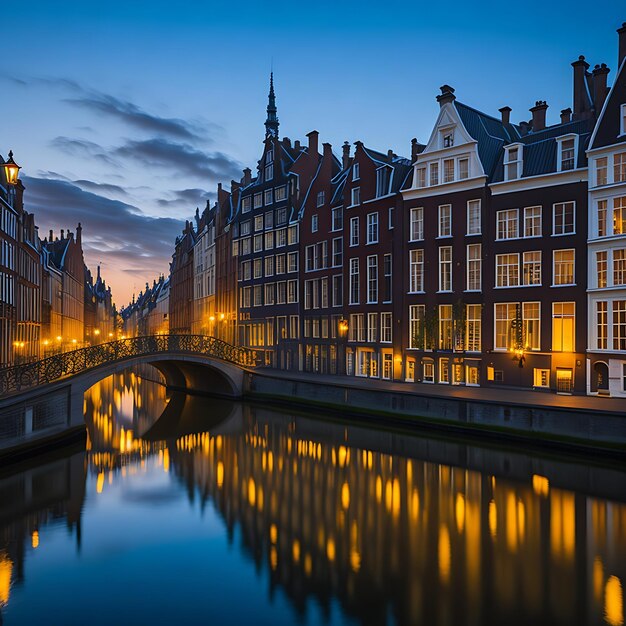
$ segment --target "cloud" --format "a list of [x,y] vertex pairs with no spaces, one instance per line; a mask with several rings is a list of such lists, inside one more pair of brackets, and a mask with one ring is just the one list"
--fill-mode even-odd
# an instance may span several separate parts
[[185,175],[190,175],[204,180],[208,179],[213,182],[238,178],[241,174],[241,164],[224,153],[218,152],[207,153],[197,149],[188,144],[171,142],[165,139],[155,138],[147,140],[130,140],[112,152],[116,156],[137,161],[145,166],[166,169]]
[[109,156],[103,147],[96,143],[88,140],[71,138],[64,136],[58,136],[49,142],[50,146],[72,156],[83,158],[87,157],[95,159],[114,167],[119,167],[118,163]]
[[[158,273],[166,271],[174,248],[174,239],[184,226],[184,221],[172,218],[155,218],[142,214],[139,208],[120,200],[110,199],[96,193],[82,189],[76,183],[66,180],[24,176],[23,180],[26,188],[24,196],[27,210],[33,212],[42,238],[46,236],[51,227],[57,234],[61,227],[74,231],[79,221],[83,227],[83,243],[87,264],[92,267],[102,261],[104,266],[110,268],[109,276],[119,276],[123,273],[132,274],[140,288],[147,279],[151,282]],[[109,278],[115,300],[122,303],[128,300],[132,286],[128,278],[124,281]]]
[[74,106],[81,107],[100,114],[104,114],[120,120],[128,125],[138,129],[181,140],[194,140],[201,137],[205,137],[209,129],[215,132],[223,129],[219,125],[213,124],[205,124],[201,125],[178,118],[167,118],[148,113],[133,103],[116,97],[93,90],[82,89],[83,94],[79,97],[65,99],[64,101]]
[[206,205],[207,200],[214,198],[214,194],[198,188],[191,188],[189,189],[185,189],[173,191],[171,193],[173,197],[166,199],[157,199],[157,205],[164,207],[169,207],[173,206],[186,207],[191,206],[203,209]]

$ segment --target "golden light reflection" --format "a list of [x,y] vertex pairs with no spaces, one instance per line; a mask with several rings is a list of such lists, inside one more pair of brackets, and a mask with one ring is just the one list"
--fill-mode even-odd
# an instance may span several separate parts
[[447,584],[450,576],[451,560],[451,552],[450,537],[448,527],[442,523],[439,528],[438,545],[438,553],[439,575],[440,579],[443,584]]
[[495,539],[497,535],[497,510],[495,500],[490,500],[488,509],[489,527],[490,533],[493,539]]
[[276,525],[272,524],[270,527],[270,540],[273,545],[277,542],[277,538],[278,534]]
[[105,475],[103,471],[100,471],[98,475],[96,485],[96,491],[99,495],[100,494],[102,493],[105,479]]
[[546,477],[534,474],[532,478],[533,491],[540,496],[547,497],[549,493],[549,481]]
[[13,566],[13,562],[11,560],[4,552],[0,552],[0,606],[5,606],[9,601],[11,580]]
[[465,520],[465,500],[462,494],[458,493],[456,497],[455,512],[456,524],[459,534],[462,534],[464,530]]
[[39,533],[36,529],[32,532],[31,539],[31,544],[33,549],[35,549],[39,547]]
[[295,563],[298,563],[300,559],[300,544],[298,540],[294,540],[292,548],[292,553],[293,559]]
[[168,473],[170,468],[170,458],[169,449],[165,447],[163,454],[163,468],[165,473]]
[[222,461],[217,462],[216,477],[218,489],[222,487],[224,482],[224,465]]
[[336,554],[336,549],[334,539],[330,538],[328,538],[326,548],[326,552],[328,560],[332,562],[335,560]]
[[347,510],[349,508],[350,502],[350,489],[348,483],[344,483],[342,487],[341,494],[341,499],[343,508]]
[[624,622],[623,592],[621,583],[618,577],[611,575],[606,582],[605,591],[604,616],[607,623],[611,626],[622,626]]
[[602,596],[603,587],[604,579],[604,573],[602,561],[599,557],[595,557],[593,565],[593,583],[594,597],[596,601],[600,601]]

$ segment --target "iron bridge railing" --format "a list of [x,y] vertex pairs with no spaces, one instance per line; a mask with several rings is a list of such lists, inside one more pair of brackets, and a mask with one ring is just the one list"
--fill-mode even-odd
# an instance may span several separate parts
[[124,339],[57,354],[38,361],[0,369],[0,397],[79,374],[102,365],[141,356],[168,353],[186,353],[212,357],[244,367],[254,367],[256,363],[256,351],[247,348],[234,346],[214,337],[195,335],[156,335]]

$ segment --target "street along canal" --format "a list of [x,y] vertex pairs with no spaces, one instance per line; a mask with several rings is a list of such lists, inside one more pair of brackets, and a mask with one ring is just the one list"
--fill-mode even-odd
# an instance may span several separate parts
[[511,624],[623,624],[626,574],[626,466],[510,448],[500,448],[454,438],[376,429],[347,421],[223,400],[167,393],[156,371],[148,367],[107,378],[86,393],[84,407],[88,430],[88,442],[0,470],[0,624],[286,624]]

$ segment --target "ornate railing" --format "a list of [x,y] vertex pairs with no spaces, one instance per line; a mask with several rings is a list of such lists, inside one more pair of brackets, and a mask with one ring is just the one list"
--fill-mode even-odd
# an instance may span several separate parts
[[156,335],[125,339],[57,354],[39,361],[0,369],[0,397],[9,394],[21,391],[40,385],[53,382],[76,375],[105,364],[121,361],[140,356],[167,353],[186,353],[217,358],[244,367],[254,367],[256,363],[256,354],[254,350],[234,346],[213,337],[194,335]]

